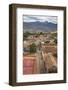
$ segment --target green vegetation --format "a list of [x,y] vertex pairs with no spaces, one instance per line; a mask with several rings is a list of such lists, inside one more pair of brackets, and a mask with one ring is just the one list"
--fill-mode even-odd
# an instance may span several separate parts
[[57,33],[52,33],[52,36],[57,37]]
[[25,41],[30,34],[29,32],[25,32],[23,35],[23,38]]
[[47,44],[51,41],[45,41],[45,44]]
[[36,45],[34,43],[29,46],[30,48],[30,53],[35,53],[36,51]]
[[24,41],[25,40],[31,35],[36,35],[37,38],[39,35],[44,35],[44,33],[42,32],[38,33],[34,32],[33,33],[26,31],[28,32],[24,32],[23,37]]
[[40,32],[39,35],[44,35],[44,33],[42,32]]
[[36,33],[26,32],[24,32],[23,37],[24,41],[25,40],[31,35],[36,35]]
[[56,36],[57,38],[57,33],[53,33],[52,32],[51,37],[53,40]]
[[57,44],[57,39],[54,39],[55,44]]

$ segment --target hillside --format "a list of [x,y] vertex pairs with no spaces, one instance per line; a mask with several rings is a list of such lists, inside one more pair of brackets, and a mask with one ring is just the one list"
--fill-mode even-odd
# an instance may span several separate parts
[[33,32],[41,32],[42,29],[42,32],[52,32],[57,30],[57,24],[55,24],[51,22],[45,21],[47,22],[41,22],[38,21],[34,22],[23,22],[23,28],[25,33],[26,31]]

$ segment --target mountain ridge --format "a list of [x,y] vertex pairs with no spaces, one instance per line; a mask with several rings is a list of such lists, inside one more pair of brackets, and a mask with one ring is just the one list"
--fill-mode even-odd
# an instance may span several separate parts
[[32,32],[41,31],[42,29],[42,32],[46,32],[55,31],[57,30],[57,24],[50,22],[46,21],[46,22],[35,21],[37,22],[23,22],[23,26],[24,32],[28,31]]

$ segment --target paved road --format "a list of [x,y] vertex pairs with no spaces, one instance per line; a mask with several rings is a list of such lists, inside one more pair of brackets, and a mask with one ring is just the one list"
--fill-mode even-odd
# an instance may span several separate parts
[[37,60],[36,58],[37,66],[37,73],[45,73],[46,72],[45,69],[45,64],[43,59],[42,52],[41,50],[37,49]]
[[23,63],[23,74],[35,74],[37,69],[36,68],[36,58],[34,57],[25,57]]

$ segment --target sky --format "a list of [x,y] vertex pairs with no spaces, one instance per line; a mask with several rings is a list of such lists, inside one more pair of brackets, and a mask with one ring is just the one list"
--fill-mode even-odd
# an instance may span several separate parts
[[45,21],[51,22],[55,24],[57,24],[57,17],[55,16],[45,16],[35,15],[37,16],[33,15],[24,15],[23,18],[24,22],[37,22],[35,21],[43,22],[47,22]]

